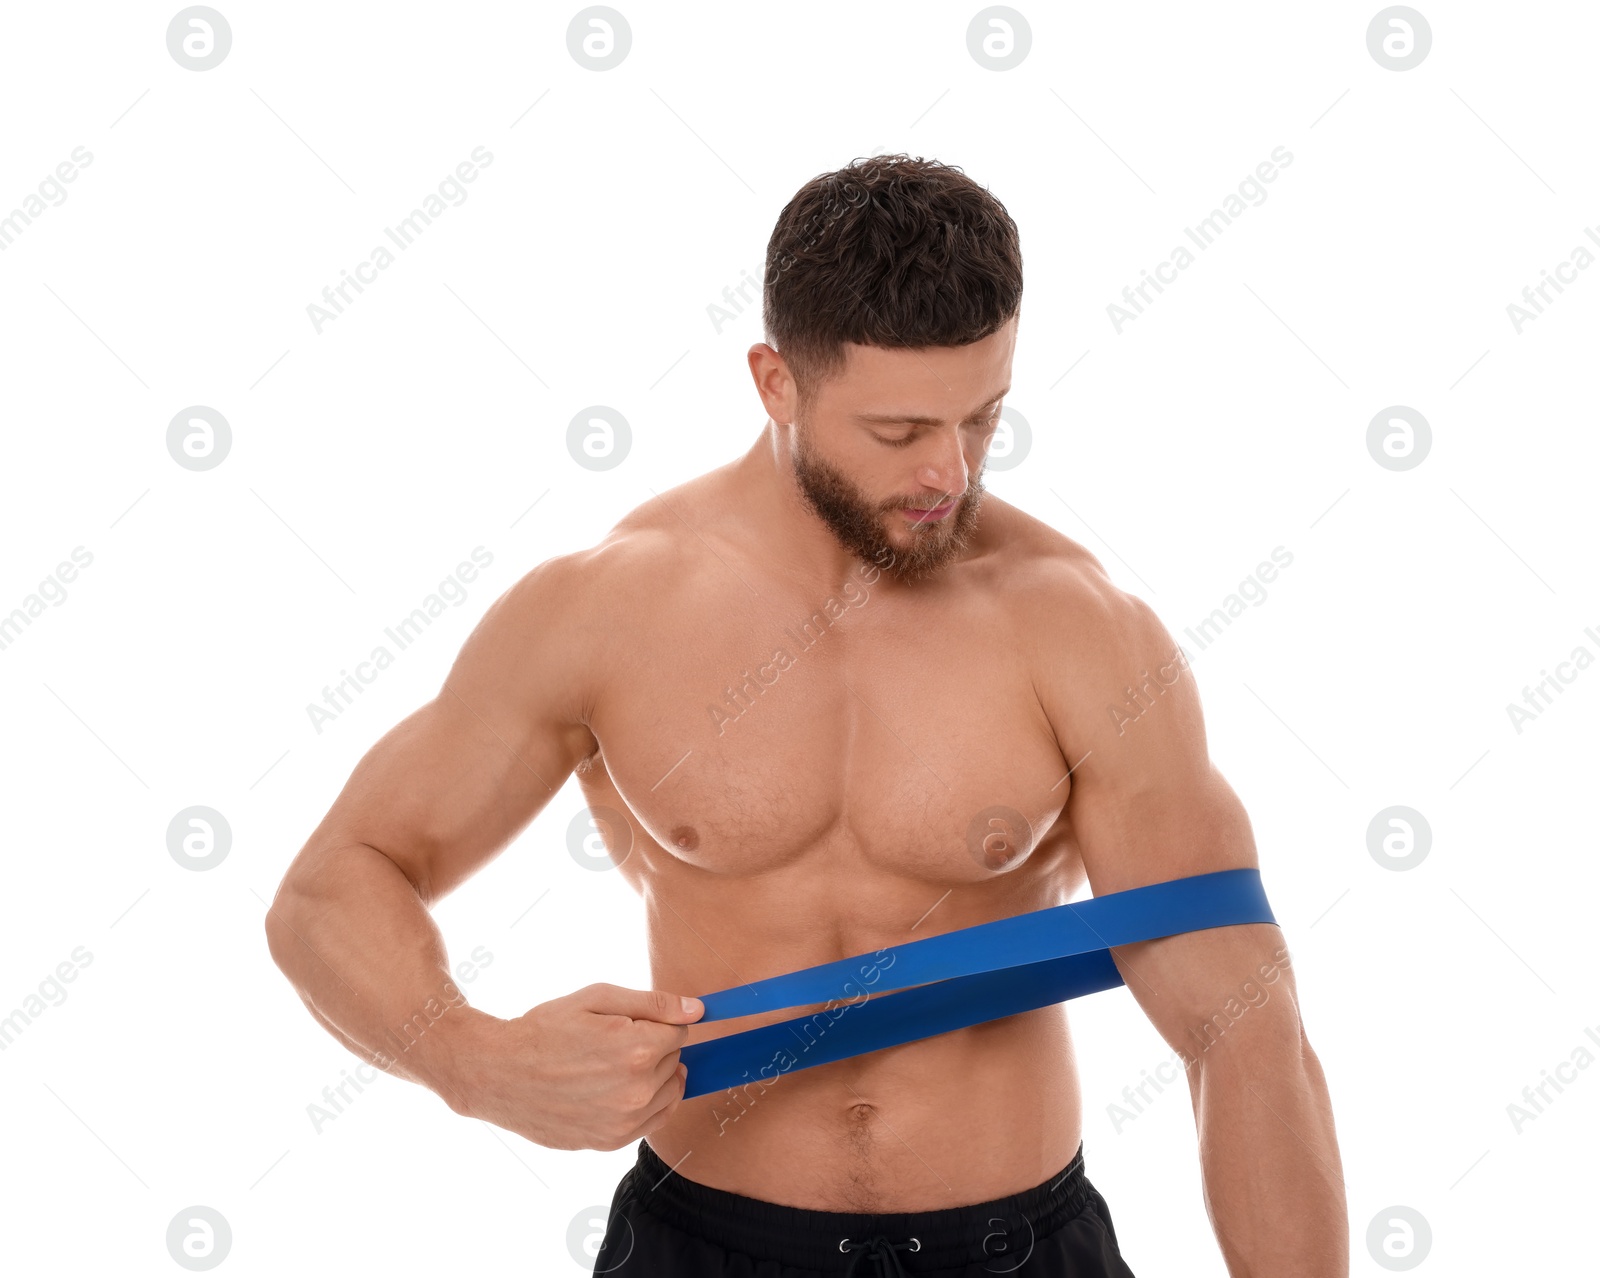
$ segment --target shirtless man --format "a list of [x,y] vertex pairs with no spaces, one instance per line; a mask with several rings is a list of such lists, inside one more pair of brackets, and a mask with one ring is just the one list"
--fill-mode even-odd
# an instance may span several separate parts
[[[896,155],[817,177],[783,211],[767,251],[764,341],[747,358],[768,421],[744,456],[638,506],[596,547],[540,563],[494,603],[464,645],[439,694],[374,745],[289,868],[265,923],[272,954],[318,1021],[360,1057],[434,1089],[449,1106],[554,1149],[639,1150],[617,1189],[595,1272],[662,1278],[845,1273],[1127,1275],[1106,1203],[1083,1173],[1078,1072],[1062,1003],[685,1101],[680,1047],[812,1010],[808,1007],[700,1025],[694,995],[1068,901],[1086,881],[1095,895],[1257,862],[1247,813],[1208,757],[1197,688],[1180,651],[1149,606],[1114,586],[1093,554],[982,488],[981,470],[1009,385],[1022,286],[1016,228],[1002,206],[957,169]],[[1343,1180],[1325,1079],[1303,1029],[1281,931],[1255,923],[1186,933],[1113,951],[1129,991],[1188,1067],[1208,1213],[1233,1276],[1328,1278],[1348,1273]],[[591,984],[506,1021],[465,1005],[428,909],[511,843],[575,771],[590,809],[620,814],[603,832],[622,876],[646,901],[651,990]],[[1235,1023],[1217,1012],[1265,979],[1272,989]],[[397,1058],[390,1031],[444,1008]]]

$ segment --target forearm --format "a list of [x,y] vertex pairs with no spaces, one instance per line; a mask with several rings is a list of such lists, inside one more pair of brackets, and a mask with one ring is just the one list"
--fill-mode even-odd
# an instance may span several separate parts
[[457,1081],[456,1060],[466,1033],[493,1018],[470,1007],[450,975],[442,935],[409,880],[389,858],[367,845],[355,845],[301,859],[285,878],[266,918],[270,954],[316,1018],[342,1044],[377,1067],[433,1089],[458,1113],[466,1106]]
[[1251,1051],[1243,1041],[1229,1045],[1237,1050],[1208,1053],[1195,1064],[1194,1091],[1206,1204],[1232,1278],[1345,1278],[1349,1271],[1346,1200],[1331,1106],[1321,1066],[1308,1043],[1297,1035],[1299,1046],[1257,1043]]

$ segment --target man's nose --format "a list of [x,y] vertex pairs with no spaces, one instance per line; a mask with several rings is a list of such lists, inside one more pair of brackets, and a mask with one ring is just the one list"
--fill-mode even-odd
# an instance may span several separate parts
[[921,483],[939,492],[955,496],[963,492],[967,485],[969,471],[958,433],[939,437],[937,447],[932,457],[923,459],[923,464],[919,467],[916,478]]

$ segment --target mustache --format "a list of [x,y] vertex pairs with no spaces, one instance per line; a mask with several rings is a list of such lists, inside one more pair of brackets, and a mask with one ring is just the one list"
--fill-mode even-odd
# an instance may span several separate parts
[[[889,509],[898,509],[921,510],[935,509],[946,504],[951,500],[951,494],[947,492],[940,496],[938,500],[928,505],[915,504],[923,499],[913,499],[901,502],[897,505],[889,507]],[[965,499],[972,491],[969,487],[960,494],[958,499]]]

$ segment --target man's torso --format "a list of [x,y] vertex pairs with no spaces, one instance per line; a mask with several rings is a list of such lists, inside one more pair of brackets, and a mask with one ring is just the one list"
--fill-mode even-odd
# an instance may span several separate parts
[[[1028,635],[1019,596],[1039,560],[1090,560],[1074,543],[990,496],[970,555],[915,591],[895,590],[866,563],[833,588],[807,588],[769,566],[708,513],[719,483],[715,473],[653,501],[620,525],[596,560],[599,590],[625,603],[630,622],[592,634],[598,666],[589,724],[599,749],[577,769],[589,807],[623,812],[631,829],[604,831],[623,876],[645,899],[653,988],[694,995],[1067,901],[1085,879],[1063,812],[1070,789],[1069,765],[1034,692],[1029,666],[1043,646],[1068,660],[1075,641],[1072,615],[1060,617],[1060,635]],[[986,1201],[1036,1184],[1068,1163],[1080,1140],[1080,1100],[1064,1007],[1058,1005],[683,1102],[672,1120],[647,1138],[658,1155],[692,1179],[741,1194],[818,1210],[898,1212]],[[796,1009],[690,1027],[689,1044],[814,1010]]]

